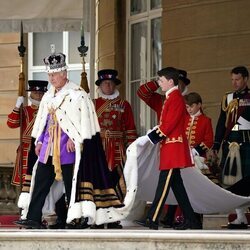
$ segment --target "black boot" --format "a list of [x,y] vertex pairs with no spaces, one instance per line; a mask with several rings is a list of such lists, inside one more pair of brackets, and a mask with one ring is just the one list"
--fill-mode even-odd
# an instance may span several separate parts
[[66,222],[60,221],[62,220],[57,219],[55,224],[51,225],[49,225],[49,229],[65,229]]
[[86,222],[88,222],[88,218],[81,217],[80,224],[79,225],[79,229],[85,229],[90,227],[90,225]]
[[107,225],[107,229],[122,229],[123,228],[121,224],[120,226],[120,221],[116,221],[118,222],[108,223]]
[[153,220],[147,219],[145,220],[134,220],[136,221],[133,221],[139,225],[150,228],[151,229],[158,230],[158,223],[151,221]]
[[46,229],[42,224],[36,221],[32,220],[24,219],[26,220],[22,220],[14,221],[14,224],[19,225],[17,226],[23,227],[27,229]]
[[89,228],[94,229],[104,229],[105,228],[104,224],[97,225],[95,224],[93,225]]
[[179,230],[195,229],[202,229],[202,223],[199,221],[193,221],[185,220],[183,223],[175,226],[174,229]]

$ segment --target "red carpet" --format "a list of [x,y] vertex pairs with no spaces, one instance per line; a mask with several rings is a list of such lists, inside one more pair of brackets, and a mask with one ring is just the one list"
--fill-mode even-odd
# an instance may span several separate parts
[[14,227],[12,228],[18,227],[12,223],[14,222],[12,221],[18,220],[20,216],[18,215],[0,215],[0,227],[6,227],[4,228],[9,227],[7,228]]

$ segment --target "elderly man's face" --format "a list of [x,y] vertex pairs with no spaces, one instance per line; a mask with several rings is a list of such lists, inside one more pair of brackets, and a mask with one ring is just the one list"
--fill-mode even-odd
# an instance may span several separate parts
[[48,75],[49,81],[55,88],[57,90],[59,90],[66,84],[67,80],[67,73],[66,71],[62,71],[62,72],[49,73]]
[[111,80],[103,80],[100,85],[100,88],[103,93],[103,94],[107,95],[111,95],[114,94],[116,88],[116,84]]

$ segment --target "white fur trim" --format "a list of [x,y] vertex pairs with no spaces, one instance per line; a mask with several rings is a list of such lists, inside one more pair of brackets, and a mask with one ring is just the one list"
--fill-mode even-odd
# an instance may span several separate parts
[[28,207],[29,205],[29,203],[30,193],[22,192],[19,197],[18,202],[18,207],[23,209]]
[[75,203],[69,207],[67,219],[67,223],[70,223],[73,219],[78,218],[85,217],[83,218],[88,218],[88,224],[90,225],[95,223],[96,209],[96,207],[94,203],[90,201],[84,201],[76,203]]

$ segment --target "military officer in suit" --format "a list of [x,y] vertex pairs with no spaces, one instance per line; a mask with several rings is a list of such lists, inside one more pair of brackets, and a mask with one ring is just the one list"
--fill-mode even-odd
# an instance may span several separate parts
[[[222,100],[220,116],[217,123],[213,148],[215,154],[216,156],[221,146],[222,154],[220,165],[222,169],[222,184],[228,187],[245,177],[250,176],[250,153],[250,91],[248,87],[249,72],[245,66],[237,66],[231,70],[231,79],[234,90],[225,94]],[[243,209],[236,209],[237,219],[227,225],[229,229],[241,228],[247,228],[247,221]]]

